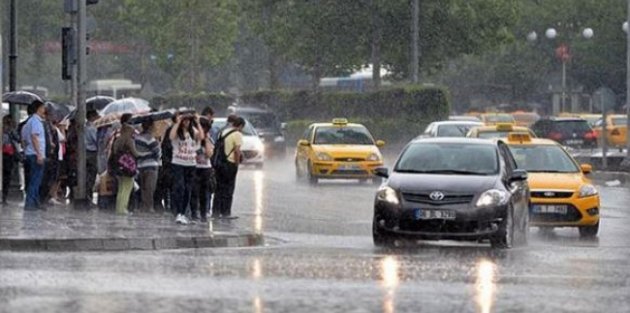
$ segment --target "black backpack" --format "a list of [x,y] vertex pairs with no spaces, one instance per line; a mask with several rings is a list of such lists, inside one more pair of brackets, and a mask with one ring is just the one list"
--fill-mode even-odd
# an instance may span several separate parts
[[[226,166],[228,162],[228,156],[225,152],[225,139],[232,134],[238,130],[234,129],[224,135],[224,136],[220,135],[215,143],[214,147],[214,151],[211,160],[212,167],[216,169],[222,168]],[[230,154],[234,152],[231,150]]]

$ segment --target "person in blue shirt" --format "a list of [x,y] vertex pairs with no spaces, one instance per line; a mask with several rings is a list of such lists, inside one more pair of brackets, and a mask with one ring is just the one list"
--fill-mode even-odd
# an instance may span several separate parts
[[21,131],[21,137],[24,145],[25,161],[29,169],[29,173],[27,190],[24,209],[27,210],[37,210],[41,208],[40,203],[39,190],[41,185],[44,172],[46,153],[46,135],[43,122],[45,115],[45,106],[43,102],[39,101],[35,101],[32,105],[34,113],[33,115],[24,126]]

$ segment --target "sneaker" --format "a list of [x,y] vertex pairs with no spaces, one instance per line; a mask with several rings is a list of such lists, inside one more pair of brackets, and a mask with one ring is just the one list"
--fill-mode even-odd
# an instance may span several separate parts
[[50,204],[58,206],[66,204],[54,198],[51,198],[49,201]]
[[177,216],[176,221],[179,224],[185,225],[189,224],[189,222],[185,216],[180,214],[180,215]]

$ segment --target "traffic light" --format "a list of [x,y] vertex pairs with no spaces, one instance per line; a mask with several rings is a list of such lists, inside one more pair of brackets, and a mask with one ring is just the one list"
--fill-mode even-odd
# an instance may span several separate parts
[[75,36],[75,32],[73,28],[69,27],[63,27],[62,30],[62,80],[68,80],[72,79],[72,65],[76,63],[76,55]]

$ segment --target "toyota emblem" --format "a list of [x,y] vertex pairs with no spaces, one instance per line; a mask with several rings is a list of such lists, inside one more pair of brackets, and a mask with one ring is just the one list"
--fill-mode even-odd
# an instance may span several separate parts
[[436,201],[440,201],[444,199],[445,197],[445,196],[442,192],[436,191],[435,191],[431,193],[430,194],[429,196],[431,200]]

